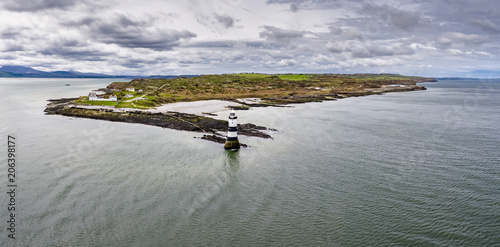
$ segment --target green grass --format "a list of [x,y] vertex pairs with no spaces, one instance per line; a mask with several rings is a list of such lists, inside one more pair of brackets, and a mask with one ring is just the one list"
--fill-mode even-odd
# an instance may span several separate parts
[[86,100],[77,100],[76,103],[88,104],[93,105],[101,106],[102,105],[110,106],[114,106],[119,102],[109,101],[91,101],[84,99]]
[[116,105],[116,108],[134,108],[134,105],[133,107],[132,102],[127,102],[121,101],[120,103]]
[[134,108],[145,109],[157,106],[160,103],[157,101],[157,97],[156,97],[152,95],[147,95],[142,98],[147,98],[144,100],[135,100],[139,95],[135,96],[137,97],[132,98],[128,98],[127,101],[131,99],[135,99],[129,102],[122,101],[115,107],[120,108]]
[[135,102],[136,101],[130,102],[123,102],[123,101],[116,105],[116,108],[134,108],[143,109],[147,109],[153,106],[155,105],[153,105],[148,107],[143,105],[142,103],[139,103],[139,101]]
[[169,101],[175,102],[179,101],[183,101],[187,98],[186,97],[185,95],[175,95],[167,93],[168,94],[163,93],[157,96],[161,97],[159,98],[167,99]]
[[310,79],[310,76],[303,74],[281,74],[277,75],[280,79],[285,80],[290,80],[297,81],[306,80]]
[[240,73],[238,74],[234,74],[234,75],[246,78],[257,78],[259,79],[269,77],[272,75],[263,74],[253,73]]
[[125,98],[126,97],[122,97],[123,102],[124,101],[132,101],[139,97],[141,95],[135,95],[131,97]]
[[252,79],[260,79],[269,78],[275,76],[283,80],[297,80],[297,81],[310,79],[310,76],[305,74],[275,74],[277,75],[269,74],[249,73],[241,73],[237,74],[232,75],[237,76]]

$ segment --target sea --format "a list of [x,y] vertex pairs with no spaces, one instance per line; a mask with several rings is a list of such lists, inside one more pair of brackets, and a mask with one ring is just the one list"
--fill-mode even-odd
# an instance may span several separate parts
[[[252,123],[276,129],[268,132],[274,139],[239,136],[240,141],[250,146],[237,152],[227,151],[219,144],[195,138],[202,134],[137,124],[75,118],[43,114],[48,99],[87,95],[90,90],[104,87],[114,81],[129,81],[124,79],[13,79],[1,78],[0,83],[0,148],[0,246],[500,246],[500,79],[468,80],[446,80],[421,84],[429,88],[424,91],[401,92],[279,107],[259,108],[237,112],[239,123]],[[9,170],[9,153],[14,154],[15,168]],[[226,119],[228,115],[227,111],[218,113],[217,118]]]

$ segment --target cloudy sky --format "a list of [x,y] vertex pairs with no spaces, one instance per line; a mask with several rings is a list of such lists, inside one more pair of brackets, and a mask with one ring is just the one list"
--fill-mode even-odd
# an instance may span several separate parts
[[184,74],[253,72],[280,73],[328,72],[335,73],[398,73],[407,75],[444,76],[500,77],[500,0],[382,0],[378,1],[356,0],[154,0],[147,1],[127,0],[114,1],[88,0],[1,0],[0,5],[0,65],[24,65],[47,71],[60,70],[73,70],[114,74]]

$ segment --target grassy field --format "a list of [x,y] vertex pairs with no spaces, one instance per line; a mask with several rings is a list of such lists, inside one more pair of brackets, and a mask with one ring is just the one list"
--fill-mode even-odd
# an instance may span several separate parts
[[252,73],[238,73],[240,74],[235,74],[233,75],[238,76],[246,78],[264,78],[268,76],[269,75],[264,74]]
[[298,81],[307,80],[311,78],[312,77],[311,75],[297,74],[280,74],[282,75],[277,75],[280,79],[285,80],[291,80]]
[[89,102],[88,97],[80,97],[79,99],[74,102],[76,103],[92,105],[96,105],[101,106],[103,105],[108,106],[113,106],[117,105],[118,102],[108,101],[90,101]]
[[[158,106],[162,104],[184,101],[192,101],[213,99],[232,100],[239,98],[252,98],[275,99],[297,96],[313,97],[319,95],[361,92],[365,89],[381,88],[383,85],[398,84],[414,85],[419,82],[432,80],[428,78],[404,76],[393,74],[273,74],[242,73],[238,74],[206,75],[190,78],[181,77],[173,79],[136,79],[129,82],[115,82],[109,85],[107,89],[113,89],[121,102],[116,107],[148,108]],[[145,100],[135,100],[131,102],[124,102],[135,98],[125,98],[125,94],[132,94],[136,99],[144,95]],[[135,88],[136,92],[126,92],[125,88]],[[136,93],[141,89],[144,93]]]

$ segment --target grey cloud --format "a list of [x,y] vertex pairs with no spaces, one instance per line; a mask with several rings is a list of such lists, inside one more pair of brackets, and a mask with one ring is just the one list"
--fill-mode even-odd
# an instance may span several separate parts
[[0,33],[0,39],[16,39],[23,36],[22,32],[28,29],[24,28],[8,28]]
[[2,51],[5,52],[9,52],[26,51],[27,49],[25,47],[19,44],[9,44],[5,46],[7,47]]
[[497,25],[496,25],[492,22],[489,20],[482,20],[475,18],[469,20],[470,23],[479,27],[484,31],[488,32],[489,33],[496,34],[500,33],[500,30]]
[[195,34],[185,30],[181,31],[173,30],[167,30],[152,34],[150,33],[143,37],[144,33],[131,33],[126,30],[119,30],[109,29],[109,26],[102,26],[100,30],[101,32],[101,41],[108,44],[116,44],[122,47],[133,48],[144,48],[161,51],[162,50],[171,50],[174,46],[179,46],[182,39],[189,39],[197,36]]
[[[268,11],[278,9],[280,19],[275,18],[255,20],[259,15],[237,15],[240,11],[228,12],[204,8],[199,11],[192,9],[158,9],[158,3],[128,1],[124,3],[118,2],[114,9],[97,7],[97,0],[20,0],[4,0],[0,5],[4,13],[9,11],[27,20],[13,20],[0,28],[0,46],[5,55],[13,55],[22,62],[31,61],[53,62],[69,61],[73,64],[90,64],[90,69],[96,65],[91,61],[103,61],[103,65],[109,64],[110,70],[115,70],[121,66],[124,71],[159,71],[165,68],[181,71],[194,71],[216,73],[222,70],[267,69],[271,72],[292,68],[297,71],[324,71],[341,67],[361,71],[367,66],[378,66],[382,69],[390,70],[404,61],[406,66],[399,72],[428,61],[448,61],[458,66],[471,62],[470,57],[489,56],[485,63],[493,64],[498,58],[498,35],[500,31],[500,2],[488,0],[423,1],[419,0],[400,1],[390,0],[377,1],[361,0],[267,0],[268,4],[279,4],[261,12],[267,16],[274,15]],[[301,18],[305,16],[311,19],[301,23],[300,28],[288,28],[287,18]],[[233,31],[244,22],[250,38],[243,40]],[[459,62],[448,58],[451,53],[465,58]],[[440,72],[445,63],[438,62],[432,72]],[[193,19],[193,23],[179,23],[185,17]],[[196,29],[205,36],[194,39]],[[179,12],[180,18],[162,11]],[[240,6],[252,9],[245,1]],[[204,66],[192,66],[188,69],[180,68],[194,64]],[[37,24],[38,19],[46,21],[41,25]],[[313,60],[318,54],[326,56]],[[175,50],[175,54],[163,51]],[[176,29],[169,27],[183,25]]]
[[262,48],[267,46],[267,43],[258,41],[247,41],[249,42],[245,42],[245,45],[252,48]]
[[[177,62],[180,64],[182,64],[188,66],[191,64],[199,63],[201,62],[200,59],[194,59],[184,58]],[[201,60],[206,63],[206,61],[204,61],[209,59],[206,58],[204,59],[201,59]]]
[[413,49],[409,47],[401,46],[395,45],[397,46],[389,46],[373,45],[373,44],[367,47],[359,47],[354,46],[354,47],[347,49],[353,53],[351,53],[352,57],[361,58],[367,58],[387,56],[404,55],[409,55],[414,53]]
[[14,60],[17,58],[11,55],[0,54],[0,59],[9,60]]
[[64,21],[61,23],[63,26],[70,27],[76,27],[89,26],[96,22],[99,19],[92,17],[85,17],[85,18],[78,20],[74,20]]
[[294,59],[282,59],[280,60],[274,61],[270,61],[267,63],[265,64],[268,65],[270,67],[288,67],[293,66],[299,64],[297,63],[299,62]]
[[470,45],[478,45],[487,42],[488,40],[487,38],[474,34],[465,34],[457,32],[448,32],[443,35],[444,40],[448,39],[449,40]]
[[451,39],[442,37],[438,39],[438,44],[439,44],[441,48],[446,48],[452,45],[453,43]]
[[143,68],[148,62],[144,60],[138,59],[128,59],[130,60],[126,60],[126,62],[119,64],[127,68],[137,69],[138,68]]
[[359,14],[360,13],[375,19],[375,21],[386,23],[394,26],[404,30],[411,30],[419,23],[420,19],[420,14],[417,12],[413,12],[401,10],[387,5],[383,5],[381,6],[369,4],[365,4],[362,9],[359,10]]
[[219,41],[215,41],[193,42],[189,44],[181,46],[185,48],[190,47],[200,48],[219,49],[231,49],[236,48],[239,50],[248,48],[249,49],[260,49],[265,50],[269,49],[270,50],[277,49],[280,47],[275,43],[264,41],[242,41],[224,40]]
[[105,52],[89,48],[62,47],[52,46],[42,50],[39,52],[44,55],[55,56],[61,57],[67,59],[77,60],[96,61],[106,61],[108,56],[113,55],[112,53]]
[[174,47],[179,46],[181,41],[190,39],[197,36],[195,34],[186,30],[178,31],[179,30],[164,29],[154,26],[153,20],[134,20],[123,15],[118,15],[108,20],[98,20],[88,21],[90,23],[90,36],[95,37],[100,41],[107,44],[114,44],[128,48],[145,48],[159,51],[166,50],[170,50]]
[[273,60],[289,60],[294,58],[296,56],[289,54],[278,53],[270,52],[265,52],[266,55]]
[[329,52],[334,53],[340,53],[346,51],[346,47],[344,45],[336,44],[327,44],[326,48]]
[[389,8],[389,10],[391,14],[391,23],[396,26],[402,29],[406,30],[410,30],[414,27],[419,23],[420,17],[418,13],[414,12],[404,11],[393,8]]
[[331,25],[329,28],[330,30],[330,34],[334,35],[335,36],[340,36],[345,39],[362,39],[364,34],[355,27],[339,27],[335,25]]
[[482,0],[469,1],[465,0],[455,0],[453,1],[436,1],[431,4],[422,4],[420,8],[427,16],[431,16],[434,23],[440,23],[447,28],[462,32],[473,32],[477,31],[477,27],[480,27],[483,31],[495,33],[498,28],[498,23],[500,23],[500,1]]
[[4,44],[3,51],[6,52],[27,51],[31,48],[28,47],[44,38],[44,36],[41,36],[37,33],[33,32],[33,30],[29,28],[23,27],[18,27],[14,28],[7,28],[0,32],[0,42]]
[[35,1],[31,0],[9,0],[4,2],[3,6],[7,9],[12,11],[23,12],[35,12],[48,9],[60,9],[65,10],[76,5],[81,1],[73,0],[39,0]]
[[303,31],[289,30],[283,29],[271,26],[264,26],[265,30],[258,35],[262,38],[265,38],[272,41],[288,41],[304,37],[304,35],[307,33]]
[[267,0],[266,3],[269,4],[289,4],[291,12],[296,12],[302,10],[324,9],[328,9],[337,8],[344,6],[351,6],[358,2],[362,2],[365,0],[353,0],[349,1],[341,0]]
[[329,42],[324,46],[330,53],[338,55],[340,54],[347,55],[353,58],[363,58],[386,57],[393,56],[410,55],[415,53],[414,49],[410,45],[406,44],[381,44],[379,40],[379,42],[371,42],[359,40],[352,41],[345,41]]
[[186,46],[187,47],[191,47],[210,48],[231,48],[235,46],[236,42],[234,41],[208,41],[204,42],[194,42]]
[[52,56],[56,56],[68,59],[77,60],[100,61],[105,61],[109,56],[113,55],[112,53],[103,51],[99,49],[91,46],[92,44],[75,39],[60,39],[55,42],[44,46],[40,48],[39,53],[45,55]]
[[229,28],[233,27],[235,23],[235,19],[227,15],[216,15],[215,17],[225,28]]
[[12,26],[4,29],[0,31],[0,39],[11,40],[27,39],[32,40],[39,38],[41,38],[39,34],[38,34],[31,28],[24,26]]
[[431,5],[434,11],[439,13],[444,14],[449,18],[455,17],[458,18],[462,18],[466,17],[470,18],[497,19],[500,15],[500,4],[498,1],[486,0],[476,0],[472,1],[468,0],[456,0],[452,1],[440,1],[435,3],[437,4]]

